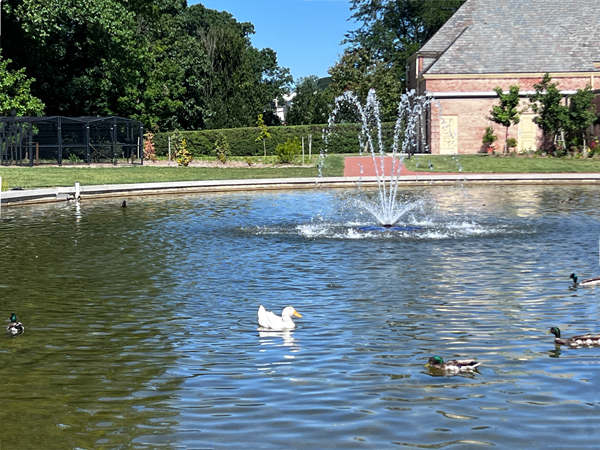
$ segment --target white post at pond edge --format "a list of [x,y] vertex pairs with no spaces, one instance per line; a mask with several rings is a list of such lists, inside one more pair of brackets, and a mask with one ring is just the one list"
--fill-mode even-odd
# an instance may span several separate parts
[[2,194],[1,196],[2,188],[2,177],[0,177],[0,214],[1,212],[1,198]]
[[171,138],[169,135],[168,140],[168,164],[170,167],[171,163]]
[[75,182],[75,201],[78,202],[79,202],[80,198],[80,182],[76,181],[78,182]]
[[305,163],[305,151],[304,140],[304,136],[302,136],[302,165],[306,164]]

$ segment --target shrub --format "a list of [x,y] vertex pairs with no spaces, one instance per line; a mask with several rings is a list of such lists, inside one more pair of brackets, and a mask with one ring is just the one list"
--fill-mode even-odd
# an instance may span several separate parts
[[293,140],[288,138],[284,144],[278,144],[276,148],[276,155],[281,163],[287,164],[292,163],[295,157],[300,154],[301,150],[301,144],[298,138],[295,136]]
[[227,138],[225,134],[221,132],[218,132],[216,140],[214,146],[215,153],[217,158],[221,163],[225,164],[231,153],[229,144]]
[[493,143],[497,140],[497,136],[494,133],[493,127],[491,126],[487,126],[483,135],[482,139],[482,143],[486,148],[492,146]]
[[174,158],[178,165],[183,166],[188,166],[193,159],[193,155],[192,155],[187,148],[187,143],[186,139],[182,137],[181,133],[177,130],[173,133],[172,142],[174,153]]
[[152,132],[148,131],[147,135],[146,133],[146,138],[144,142],[144,158],[153,161],[153,162],[157,160],[154,142],[153,139],[154,136]]
[[179,166],[188,166],[191,161],[193,161],[193,157],[191,153],[187,149],[187,144],[185,139],[183,139],[179,145],[179,149],[176,153],[176,161]]
[[516,148],[518,144],[518,142],[516,138],[508,138],[507,141],[507,147],[510,148]]
[[[189,151],[196,157],[214,155],[214,144],[219,133],[224,134],[230,146],[231,156],[263,156],[265,152],[269,155],[275,154],[276,146],[296,137],[300,140],[304,137],[306,144],[308,135],[312,135],[312,154],[318,154],[324,147],[323,130],[327,125],[303,125],[301,126],[277,126],[269,127],[269,132],[273,138],[260,142],[256,142],[256,135],[260,132],[259,128],[255,127],[214,130],[186,131],[180,133],[186,140]],[[359,124],[337,124],[329,137],[327,151],[329,153],[359,153],[358,134],[361,128]],[[164,156],[168,154],[168,137],[174,133],[156,133],[153,138],[157,156]],[[383,138],[386,149],[391,149],[393,141],[393,131],[394,123],[384,123],[383,128]]]

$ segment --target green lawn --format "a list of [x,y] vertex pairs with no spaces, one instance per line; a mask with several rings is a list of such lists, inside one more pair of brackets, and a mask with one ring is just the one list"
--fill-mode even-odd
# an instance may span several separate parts
[[[0,177],[2,177],[2,189],[71,186],[77,181],[85,185],[204,180],[280,178],[317,177],[318,171],[317,167],[287,166],[226,168],[177,167],[155,166],[146,165],[140,166],[90,167],[85,166],[71,167],[44,166],[34,167],[0,167]],[[404,161],[408,169],[423,172],[459,172],[461,168],[463,173],[507,173],[600,172],[600,159],[561,159],[553,158],[501,157],[482,155],[449,156],[429,155],[420,155]],[[345,155],[329,155],[325,160],[322,175],[328,177],[343,176]],[[430,161],[434,169],[429,168]]]
[[[68,166],[62,167],[52,166],[22,167],[0,167],[0,176],[2,180],[2,190],[17,188],[23,189],[63,186],[72,186],[77,180],[83,185],[91,185],[183,181],[238,179],[283,178],[315,177],[319,175],[318,167],[286,166],[226,168],[222,167],[197,167],[157,166],[145,165],[143,166],[122,166],[106,167]],[[322,176],[343,176],[344,164],[344,158],[336,155],[326,158],[322,172]]]
[[[600,172],[600,159],[551,158],[545,157],[522,157],[475,155],[447,156],[442,155],[423,155],[413,156],[410,160],[404,159],[405,166],[410,170],[425,172],[458,172],[462,166],[462,173],[555,173],[566,172],[571,173]],[[428,162],[432,162],[433,170],[429,169]]]

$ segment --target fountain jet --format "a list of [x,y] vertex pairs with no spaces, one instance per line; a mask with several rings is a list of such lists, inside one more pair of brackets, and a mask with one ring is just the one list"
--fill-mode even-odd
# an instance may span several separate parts
[[379,203],[371,205],[364,205],[367,210],[375,217],[382,226],[391,227],[405,214],[415,208],[419,204],[403,205],[399,207],[397,203],[397,189],[404,157],[413,153],[428,153],[425,127],[427,111],[434,99],[430,94],[419,95],[413,90],[402,95],[398,108],[398,113],[393,134],[393,143],[386,153],[384,146],[380,106],[375,90],[371,89],[363,106],[354,92],[348,91],[336,98],[334,108],[329,118],[328,125],[323,137],[326,148],[330,136],[342,114],[347,114],[348,105],[356,110],[361,127],[358,137],[359,143],[360,155],[367,151],[371,153],[379,190]]

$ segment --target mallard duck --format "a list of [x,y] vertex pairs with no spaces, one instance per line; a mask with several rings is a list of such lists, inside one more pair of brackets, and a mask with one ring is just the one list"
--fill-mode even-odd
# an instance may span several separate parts
[[9,319],[11,322],[7,327],[7,331],[11,334],[16,335],[24,332],[24,327],[21,322],[18,322],[17,317],[15,313],[12,313]]
[[442,371],[451,372],[473,372],[482,363],[477,361],[469,359],[459,360],[449,360],[444,362],[442,358],[437,356],[430,357],[426,366],[430,368],[437,369]]
[[260,304],[258,311],[258,323],[262,329],[277,330],[291,329],[295,328],[295,325],[291,318],[293,316],[302,317],[291,305],[283,309],[280,317],[270,311],[268,311]]
[[600,277],[591,278],[586,280],[578,281],[578,276],[574,273],[572,273],[569,278],[573,279],[573,281],[574,285],[581,286],[592,286],[600,284]]
[[579,335],[568,338],[561,338],[561,330],[557,327],[550,327],[550,333],[554,334],[555,338],[554,340],[555,344],[559,345],[580,346],[589,345],[587,346],[596,345],[600,345],[600,334],[595,335],[591,334]]

